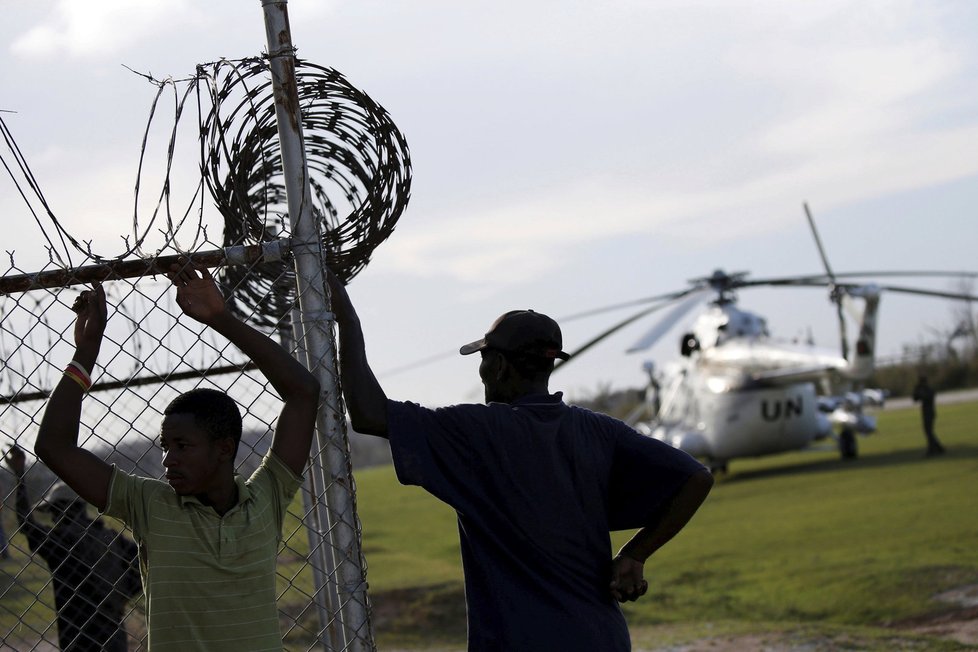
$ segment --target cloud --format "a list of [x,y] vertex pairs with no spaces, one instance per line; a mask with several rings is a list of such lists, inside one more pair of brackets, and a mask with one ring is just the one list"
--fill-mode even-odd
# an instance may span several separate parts
[[116,53],[155,35],[172,34],[173,27],[192,17],[195,11],[190,0],[101,0],[97,3],[79,2],[75,0],[60,0],[42,23],[30,29],[10,44],[13,55],[25,58],[50,58],[59,56],[97,58]]
[[[603,237],[650,228],[655,198],[643,196],[639,199],[624,197],[637,190],[603,177],[586,180],[580,180],[571,187],[560,187],[547,192],[509,199],[463,216],[437,215],[424,226],[403,228],[384,248],[384,256],[379,265],[424,276],[443,274],[468,282],[477,282],[489,278],[502,283],[518,280],[552,267],[564,249]],[[667,200],[658,199],[659,213],[668,214]]]
[[[421,227],[402,227],[374,263],[377,267],[424,276],[444,275],[463,282],[517,283],[566,263],[578,250],[627,236],[654,233],[674,237],[694,249],[775,228],[796,217],[802,200],[815,199],[821,209],[884,194],[922,188],[977,174],[978,161],[962,143],[978,143],[978,125],[920,133],[901,131],[903,124],[896,124],[847,149],[841,142],[831,151],[813,152],[796,157],[793,165],[773,165],[735,183],[723,184],[704,179],[700,185],[675,193],[651,188],[638,178],[632,180],[605,177],[581,178],[559,189],[496,203],[461,217],[436,214]],[[804,136],[808,121],[803,117],[785,134],[792,136],[801,131],[791,151],[796,154],[818,146]],[[784,125],[775,125],[771,133],[787,129]],[[695,240],[682,236],[695,231]]]
[[[654,233],[672,236],[685,247],[700,247],[795,220],[802,200],[811,200],[821,209],[886,193],[927,186],[977,173],[978,164],[964,144],[977,142],[971,102],[966,100],[955,125],[940,119],[962,93],[949,93],[946,84],[965,75],[968,45],[952,35],[928,3],[764,2],[711,4],[618,2],[561,14],[556,3],[471,9],[451,2],[421,11],[412,3],[353,5],[317,0],[292,7],[293,27],[301,32],[318,26],[316,19],[330,12],[336,25],[367,25],[392,38],[365,49],[361,30],[344,28],[327,40],[335,51],[347,39],[350,60],[383,59],[381,70],[412,82],[401,98],[406,116],[416,100],[414,129],[407,130],[418,165],[432,151],[444,167],[417,168],[415,197],[403,223],[371,266],[427,277],[442,276],[464,282],[514,282],[556,267],[590,247],[617,239]],[[46,19],[14,42],[18,54],[100,56],[158,32],[177,42],[175,25],[182,21],[217,30],[220,21],[234,19],[236,3],[213,0],[197,19],[198,5],[187,0],[112,0],[93,6],[62,0]],[[424,186],[442,194],[442,206],[425,205]],[[693,227],[697,238],[681,238]],[[260,20],[253,9],[246,19]]]
[[793,113],[767,129],[761,146],[768,151],[819,156],[827,151],[844,151],[874,145],[906,130],[915,128],[915,123],[931,111],[942,84],[957,74],[961,64],[957,58],[939,44],[927,39],[916,42],[895,44],[880,47],[850,46],[825,48],[809,61],[804,49],[782,50],[767,60],[761,57],[752,59],[750,76],[767,76],[767,82],[780,89],[784,98],[792,98]]
[[[849,3],[753,4],[754,11],[737,11],[732,35],[702,27],[721,41],[701,44],[673,39],[666,45],[649,46],[650,56],[635,60],[699,61],[688,83],[737,88],[729,105],[691,106],[686,117],[669,123],[624,121],[602,123],[604,143],[629,154],[629,164],[598,172],[578,164],[558,185],[507,195],[502,191],[461,218],[449,209],[422,209],[427,218],[423,226],[402,227],[378,259],[379,265],[422,276],[444,275],[460,281],[513,283],[563,264],[587,247],[638,234],[680,235],[694,229],[698,236],[683,246],[700,247],[770,229],[797,218],[802,200],[813,200],[822,208],[934,185],[978,174],[978,159],[970,155],[978,133],[975,119],[941,120],[959,96],[948,84],[962,76],[970,46],[944,34],[936,16],[917,4],[886,7],[870,4],[855,10]],[[518,123],[496,134],[495,146],[506,153],[528,147],[507,134],[519,133]],[[538,141],[523,159],[548,165],[542,150],[562,151],[560,142]],[[640,65],[635,83],[657,86],[659,67]],[[580,107],[567,104],[567,124],[588,124],[589,115],[573,115]],[[702,19],[730,12],[722,5],[714,11],[697,13]],[[717,101],[709,93],[689,93],[693,101]],[[644,109],[652,116],[660,99],[651,95]],[[674,150],[656,149],[663,137],[679,146]],[[704,65],[701,48],[711,48],[710,65]],[[755,118],[747,107],[756,102]],[[530,135],[543,137],[542,127]]]

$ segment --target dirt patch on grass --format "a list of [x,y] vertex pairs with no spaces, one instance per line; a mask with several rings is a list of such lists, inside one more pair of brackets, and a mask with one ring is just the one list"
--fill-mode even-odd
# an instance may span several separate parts
[[973,620],[948,620],[940,624],[930,623],[898,629],[890,629],[805,626],[764,632],[719,634],[715,636],[683,640],[682,635],[670,643],[668,634],[655,628],[633,631],[634,652],[733,652],[752,651],[775,652],[923,652],[939,650],[975,649],[974,628],[978,621]]
[[896,626],[916,633],[943,639],[952,640],[965,645],[974,646],[974,649],[978,649],[978,607],[971,607],[937,615],[913,619]]
[[381,641],[396,641],[400,644],[411,645],[441,643],[455,643],[466,640],[466,613],[463,587],[459,584],[445,584],[427,587],[415,587],[372,594],[372,621],[377,638]]
[[[955,644],[978,650],[978,584],[961,587],[938,595],[935,599],[948,605],[946,609],[931,614],[887,623],[883,627],[866,629],[852,628],[795,627],[777,631],[722,633],[712,636],[689,639],[666,625],[632,626],[634,652],[741,652],[749,649],[770,652],[902,651],[911,652],[955,648]],[[429,652],[460,652],[464,650],[466,637],[464,591],[458,583],[430,587],[412,588],[372,594],[372,620],[380,649],[392,652],[399,650],[425,650]]]
[[940,593],[934,597],[936,601],[952,605],[952,608],[935,613],[911,618],[892,623],[892,627],[934,637],[951,640],[966,645],[978,647],[978,584],[971,584]]
[[934,596],[935,601],[947,606],[929,614],[888,622],[877,628],[803,626],[781,630],[775,625],[772,631],[719,633],[715,636],[690,638],[670,631],[670,625],[633,628],[634,652],[737,652],[749,650],[762,650],[766,652],[834,652],[839,650],[884,652],[897,651],[903,652],[958,649],[978,650],[978,583],[952,589]]

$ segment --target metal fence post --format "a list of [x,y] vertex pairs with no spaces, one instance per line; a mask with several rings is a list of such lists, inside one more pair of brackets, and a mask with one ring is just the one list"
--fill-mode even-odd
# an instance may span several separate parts
[[[262,0],[269,57],[295,259],[297,290],[303,320],[295,335],[304,339],[309,365],[321,382],[325,395],[317,423],[317,438],[325,479],[331,553],[321,557],[328,570],[335,564],[334,582],[339,604],[338,619],[326,618],[326,622],[342,624],[342,640],[346,650],[375,650],[369,618],[364,567],[361,553],[345,419],[339,392],[334,334],[323,269],[324,261],[319,223],[313,209],[302,135],[301,118],[295,74],[295,60],[285,0]],[[310,551],[325,549],[311,540]]]

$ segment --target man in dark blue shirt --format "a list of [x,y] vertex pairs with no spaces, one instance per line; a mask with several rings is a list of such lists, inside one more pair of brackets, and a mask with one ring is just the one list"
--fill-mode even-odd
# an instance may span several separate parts
[[[628,630],[618,602],[638,599],[648,588],[642,572],[647,558],[682,529],[706,497],[714,481],[707,470],[691,457],[660,442],[642,436],[616,419],[565,404],[560,393],[550,394],[547,384],[556,359],[565,359],[558,325],[547,316],[528,310],[510,311],[496,320],[485,337],[460,348],[462,354],[481,353],[480,375],[485,388],[486,405],[457,405],[433,410],[411,403],[388,400],[367,363],[360,322],[343,286],[330,274],[333,305],[340,331],[340,371],[345,398],[355,430],[389,438],[397,476],[402,483],[419,485],[457,510],[466,592],[470,651],[506,650],[621,651],[630,649]],[[640,529],[613,558],[609,530]]]

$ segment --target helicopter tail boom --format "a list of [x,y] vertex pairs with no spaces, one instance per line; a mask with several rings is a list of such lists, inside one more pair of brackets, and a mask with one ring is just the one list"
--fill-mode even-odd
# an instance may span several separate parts
[[877,319],[881,289],[876,285],[854,286],[846,289],[846,299],[851,301],[853,297],[863,299],[863,310],[851,362],[846,374],[851,380],[862,381],[868,379],[875,369],[875,350],[877,327]]

